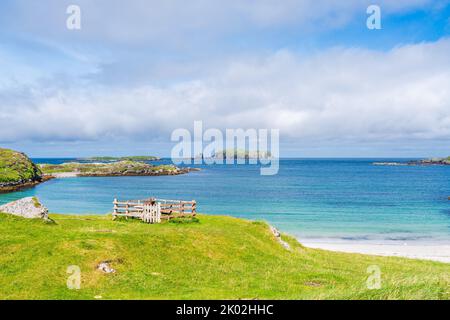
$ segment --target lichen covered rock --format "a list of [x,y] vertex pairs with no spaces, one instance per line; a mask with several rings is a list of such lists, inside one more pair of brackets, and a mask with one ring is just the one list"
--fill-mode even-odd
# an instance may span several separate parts
[[1,212],[18,216],[25,218],[34,219],[41,219],[48,220],[48,209],[41,204],[37,198],[33,197],[26,197],[28,198],[23,198],[13,202],[0,206],[0,212]]

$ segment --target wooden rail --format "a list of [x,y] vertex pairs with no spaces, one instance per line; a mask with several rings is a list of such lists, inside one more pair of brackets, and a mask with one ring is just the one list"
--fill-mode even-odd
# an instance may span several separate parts
[[195,200],[190,201],[159,199],[152,198],[144,200],[139,200],[119,201],[118,199],[114,199],[113,206],[114,204],[113,219],[119,217],[134,218],[138,218],[150,223],[159,223],[161,219],[169,219],[177,217],[192,216],[196,215],[197,204]]

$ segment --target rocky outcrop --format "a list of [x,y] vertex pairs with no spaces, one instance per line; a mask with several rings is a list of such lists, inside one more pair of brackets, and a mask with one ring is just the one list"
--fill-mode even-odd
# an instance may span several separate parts
[[109,273],[114,273],[117,271],[111,267],[111,261],[103,261],[97,266],[97,270],[99,270],[103,272],[104,273],[111,274]]
[[436,158],[428,159],[417,161],[412,161],[407,164],[414,165],[450,165],[450,157],[446,158]]
[[373,165],[378,166],[407,166],[408,164],[409,163],[392,162],[374,162]]
[[281,234],[275,227],[271,226],[270,225],[270,229],[272,233],[281,245],[287,250],[291,250],[291,248],[289,244],[281,238]]
[[41,219],[48,220],[48,209],[42,205],[36,197],[26,197],[28,198],[23,198],[19,200],[0,206],[0,212],[14,215],[30,219]]
[[446,158],[436,158],[420,160],[416,160],[405,162],[374,162],[373,165],[380,166],[437,166],[445,166],[450,165],[450,157]]
[[0,183],[0,193],[6,193],[15,192],[24,189],[26,189],[34,187],[39,184],[55,178],[56,177],[50,176],[44,176],[38,179],[20,180],[16,182],[4,183]]

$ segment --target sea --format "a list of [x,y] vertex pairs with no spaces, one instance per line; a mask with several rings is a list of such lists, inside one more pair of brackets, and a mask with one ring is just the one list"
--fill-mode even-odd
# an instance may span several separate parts
[[[265,221],[282,231],[305,241],[329,242],[390,243],[410,244],[415,243],[450,244],[450,166],[375,166],[373,162],[402,162],[406,159],[281,159],[278,174],[271,176],[261,176],[259,165],[242,164],[226,165],[192,165],[203,170],[175,176],[125,177],[89,177],[56,179],[40,184],[34,188],[7,194],[0,194],[0,205],[27,196],[37,196],[51,213],[89,215],[112,213],[114,197],[120,200],[145,199],[151,197],[166,199],[197,200],[199,212],[214,215],[227,215],[254,220]],[[32,159],[37,163],[64,163],[75,159]],[[170,163],[170,159],[162,159],[158,163]]]

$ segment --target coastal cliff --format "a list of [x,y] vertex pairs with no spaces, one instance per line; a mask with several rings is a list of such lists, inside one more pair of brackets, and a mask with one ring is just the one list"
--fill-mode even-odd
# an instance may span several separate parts
[[34,186],[44,180],[41,170],[23,153],[8,149],[0,148],[0,193],[16,191],[20,189]]

